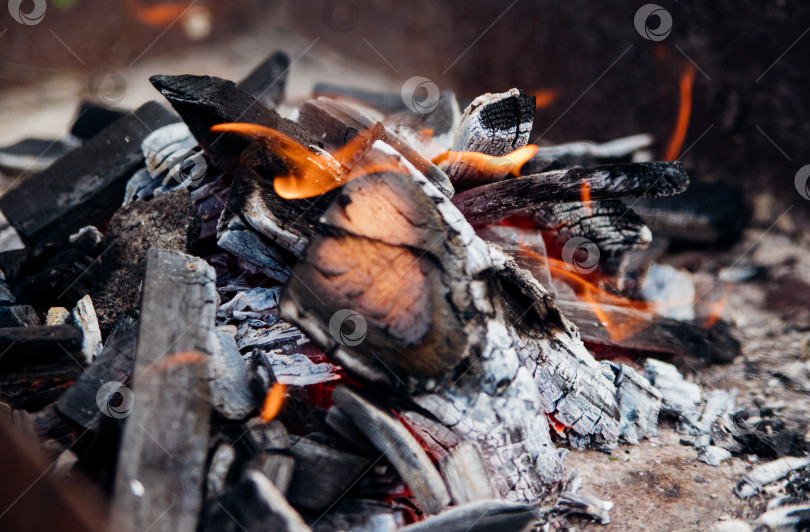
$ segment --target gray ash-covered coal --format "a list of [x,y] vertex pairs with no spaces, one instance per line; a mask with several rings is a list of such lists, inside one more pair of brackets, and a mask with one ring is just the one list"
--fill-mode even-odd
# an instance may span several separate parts
[[152,102],[119,119],[2,198],[0,313],[0,399],[43,440],[68,473],[88,475],[105,492],[114,524],[123,530],[338,530],[349,526],[372,530],[515,530],[580,514],[607,524],[611,503],[578,491],[582,482],[565,470],[564,447],[610,450],[657,434],[659,410],[672,417],[702,452],[750,452],[751,438],[733,437],[733,451],[714,432],[735,413],[735,394],[690,387],[674,368],[651,360],[645,373],[631,361],[598,362],[586,346],[619,351],[624,355],[692,356],[708,362],[729,361],[740,349],[726,329],[704,326],[697,303],[680,301],[667,284],[694,289],[690,276],[656,265],[650,229],[623,199],[670,196],[686,190],[689,180],[682,163],[645,160],[651,138],[641,135],[602,144],[530,145],[534,98],[517,89],[480,96],[462,111],[452,91],[439,94],[437,104],[423,114],[398,97],[324,85],[292,112],[283,94],[290,59],[277,52],[240,84],[208,76],[154,76],[151,81],[178,114]]

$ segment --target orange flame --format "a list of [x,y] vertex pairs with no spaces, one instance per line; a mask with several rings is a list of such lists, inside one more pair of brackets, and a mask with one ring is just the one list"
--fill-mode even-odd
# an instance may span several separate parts
[[168,25],[184,14],[186,10],[190,8],[193,3],[181,2],[164,2],[156,4],[144,4],[138,3],[134,4],[133,9],[134,14],[137,20],[147,25],[158,27],[162,27]]
[[286,385],[279,382],[277,382],[272,385],[267,394],[260,413],[260,419],[264,422],[269,422],[277,416],[281,410],[284,403],[286,392]]
[[264,139],[273,144],[273,152],[281,155],[289,168],[289,174],[274,178],[274,188],[277,194],[286,199],[299,199],[317,196],[345,184],[348,180],[348,172],[341,162],[350,161],[353,155],[359,151],[366,140],[359,134],[332,156],[316,153],[279,131],[259,125],[246,123],[227,123],[215,125],[211,128],[211,132],[231,132]]
[[677,120],[665,154],[664,159],[668,161],[676,160],[679,155],[685,139],[689,124],[692,105],[692,91],[696,69],[692,64],[687,64],[680,78],[680,105]]
[[723,295],[719,300],[715,301],[705,302],[704,304],[708,309],[709,311],[706,319],[702,325],[702,328],[709,329],[717,323],[721,317],[726,304],[730,288],[730,283],[726,281]]
[[559,91],[555,89],[541,89],[530,93],[536,98],[535,105],[535,109],[541,109],[547,107],[551,105],[558,99],[559,95]]
[[591,188],[588,182],[583,182],[581,188],[581,201],[587,217],[592,214],[591,195]]
[[527,145],[503,156],[497,157],[484,154],[479,152],[465,151],[446,151],[435,158],[431,161],[437,165],[444,163],[448,165],[462,163],[472,167],[481,174],[502,175],[510,174],[518,178],[522,166],[534,156],[538,149],[537,145]]

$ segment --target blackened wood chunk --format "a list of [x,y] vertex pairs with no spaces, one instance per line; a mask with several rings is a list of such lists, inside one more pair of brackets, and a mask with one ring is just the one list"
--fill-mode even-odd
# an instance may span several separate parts
[[0,198],[0,209],[28,247],[38,247],[48,243],[60,242],[83,226],[101,222],[109,218],[121,204],[127,180],[142,163],[141,141],[153,130],[175,121],[174,115],[155,102],[148,102],[133,113],[118,120],[77,149],[72,151],[41,173],[33,176]]
[[0,307],[0,327],[18,327],[42,325],[41,319],[34,308],[29,305],[5,305]]
[[135,202],[120,209],[111,220],[104,242],[105,252],[102,256],[102,274],[92,294],[102,332],[108,331],[118,317],[124,314],[135,317],[137,313],[140,289],[145,270],[147,252],[150,248],[155,247],[183,252],[187,252],[196,240],[200,230],[200,220],[187,190],[178,190],[147,202]]
[[265,476],[258,472],[252,470],[233,488],[220,497],[210,502],[207,506],[200,529],[205,532],[263,532],[267,531],[290,532],[310,532],[309,528],[298,513],[291,507],[282,494]]
[[214,323],[217,300],[214,271],[205,261],[176,251],[152,249],[147,254],[146,268],[133,378],[134,402],[124,430],[116,474],[114,505],[115,523],[123,530],[195,531],[202,506],[203,476],[209,446],[211,405],[208,363],[207,342]]
[[257,250],[258,256],[250,261],[266,263],[269,270],[277,276],[286,274],[285,261],[288,257],[282,250],[287,251],[296,257],[300,257],[313,235],[319,218],[331,203],[338,191],[331,191],[313,198],[292,200],[281,198],[273,188],[273,175],[266,175],[250,168],[242,168],[236,171],[226,204],[218,225],[218,234],[221,238],[231,225],[234,217],[238,217],[245,226],[270,239],[282,251],[272,247]]
[[222,330],[212,331],[211,342],[211,348],[212,358],[210,362],[210,375],[213,403],[215,409],[219,415],[226,419],[235,420],[242,420],[246,418],[258,408],[258,402],[249,389],[249,372],[244,360],[241,355],[234,336]]
[[0,353],[4,353],[0,360],[0,373],[16,370],[32,369],[39,365],[62,363],[76,365],[81,369],[83,358],[81,354],[83,335],[81,329],[72,325],[61,325],[52,327],[43,326],[0,328]]
[[497,94],[488,93],[478,97],[465,109],[453,148],[456,151],[474,151],[493,156],[502,156],[527,144],[532,127],[535,109],[535,97],[526,95],[516,88],[506,92]]
[[292,480],[294,468],[294,458],[288,454],[270,453],[259,453],[254,456],[249,465],[249,469],[260,472],[272,482],[281,493],[286,494]]
[[255,68],[247,77],[237,84],[237,88],[247,92],[269,108],[277,107],[284,99],[287,76],[290,66],[290,60],[288,55],[281,51],[276,51]]
[[211,127],[221,123],[244,122],[265,126],[278,131],[306,146],[311,144],[309,134],[299,125],[282,117],[274,111],[269,109],[245,91],[240,89],[231,81],[209,76],[180,75],[176,76],[151,76],[150,81],[171,103],[186,123],[194,136],[200,143],[216,166],[231,173],[240,165],[242,152],[253,141],[239,135],[210,132]]
[[485,225],[499,220],[520,211],[560,203],[571,203],[582,199],[583,184],[589,187],[592,201],[600,200],[668,196],[683,192],[689,186],[689,179],[681,162],[653,162],[608,165],[599,167],[558,170],[501,181],[460,192],[453,197],[453,202],[472,225]]
[[206,495],[209,499],[222,495],[230,486],[233,467],[236,457],[236,453],[234,447],[225,442],[220,442],[214,451],[210,460],[206,482]]
[[367,397],[345,385],[338,385],[333,394],[333,399],[380,452],[384,454],[396,469],[405,482],[410,488],[418,505],[426,514],[435,514],[450,503],[450,497],[443,479],[423,449],[402,423]]
[[318,513],[325,511],[354,484],[363,473],[367,472],[372,463],[372,458],[349,453],[313,440],[292,436],[290,449],[295,462],[294,472],[287,496],[288,500],[294,507]]
[[98,395],[102,386],[109,382],[123,384],[128,382],[133,367],[136,333],[135,323],[127,320],[127,324],[120,329],[111,333],[101,353],[96,359],[59,400],[55,407],[60,413],[86,429],[97,432],[102,415],[108,415],[115,412],[102,410],[106,403],[98,404]]
[[490,532],[494,530],[502,532],[517,532],[525,530],[532,522],[537,520],[537,507],[532,505],[512,503],[498,500],[485,500],[466,504],[448,509],[440,514],[401,529],[404,532]]
[[352,101],[353,100],[360,103],[386,112],[393,113],[408,110],[400,94],[390,93],[376,92],[354,87],[346,87],[324,82],[317,82],[313,89],[313,97],[327,97]]

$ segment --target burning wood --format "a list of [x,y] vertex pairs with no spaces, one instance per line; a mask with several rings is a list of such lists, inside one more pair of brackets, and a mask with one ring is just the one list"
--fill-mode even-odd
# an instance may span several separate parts
[[[536,101],[517,89],[478,97],[461,114],[454,94],[442,93],[435,109],[420,114],[400,99],[323,85],[299,106],[295,122],[273,110],[282,103],[289,58],[278,52],[239,84],[208,76],[155,76],[150,79],[183,120],[150,103],[118,121],[0,201],[0,230],[11,282],[0,282],[0,323],[18,326],[0,329],[0,396],[13,410],[49,406],[36,415],[34,425],[63,454],[79,441],[75,456],[64,454],[62,469],[81,468],[89,452],[109,441],[119,456],[114,479],[93,472],[113,487],[113,519],[121,528],[166,530],[325,529],[381,523],[406,530],[520,530],[553,516],[584,514],[607,524],[612,503],[578,493],[555,442],[606,451],[657,434],[659,413],[673,417],[706,462],[745,448],[741,437],[722,438],[735,409],[735,392],[704,392],[663,362],[649,361],[645,373],[629,364],[596,361],[585,345],[726,361],[740,350],[731,337],[658,312],[673,296],[637,300],[654,254],[632,255],[650,244],[652,234],[640,216],[618,200],[679,194],[690,183],[681,162],[626,162],[652,140],[643,134],[604,144],[528,145]],[[89,273],[86,281],[65,280],[80,264]],[[48,299],[48,326],[41,326],[37,310]],[[85,225],[110,220],[103,234]],[[42,193],[32,210],[19,204]],[[11,273],[30,272],[17,286]],[[579,256],[595,247],[596,261]],[[44,175],[57,183],[46,192]]]

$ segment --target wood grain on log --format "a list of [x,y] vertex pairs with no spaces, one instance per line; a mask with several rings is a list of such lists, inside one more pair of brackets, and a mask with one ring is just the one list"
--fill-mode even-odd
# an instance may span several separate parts
[[134,404],[124,430],[116,474],[114,506],[115,521],[121,530],[196,531],[202,506],[203,472],[209,447],[209,421],[211,409],[207,347],[209,333],[213,327],[216,307],[215,277],[213,269],[203,260],[174,251],[151,249],[147,254],[146,274],[141,305],[142,318],[140,322],[133,379]]

